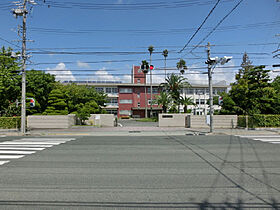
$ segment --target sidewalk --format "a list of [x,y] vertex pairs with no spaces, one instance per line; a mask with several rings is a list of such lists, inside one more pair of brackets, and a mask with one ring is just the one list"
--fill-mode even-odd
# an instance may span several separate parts
[[[73,136],[136,136],[153,136],[176,135],[280,135],[280,129],[258,129],[254,130],[236,129],[214,129],[214,133],[209,133],[209,129],[195,129],[179,127],[103,127],[79,126],[75,126],[67,129],[38,129],[32,130],[27,132],[27,135],[34,136],[66,136],[64,135]],[[0,129],[0,136],[20,136],[22,135],[19,131],[12,129]]]

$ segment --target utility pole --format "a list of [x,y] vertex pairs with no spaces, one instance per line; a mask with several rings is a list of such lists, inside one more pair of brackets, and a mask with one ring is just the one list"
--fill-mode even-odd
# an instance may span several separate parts
[[27,8],[27,3],[36,4],[34,1],[35,0],[23,0],[23,3],[17,2],[16,1],[16,6],[17,4],[18,8],[12,10],[14,15],[17,18],[19,16],[23,18],[22,25],[22,51],[21,55],[22,59],[22,89],[21,108],[21,131],[24,136],[26,133],[26,62],[27,58],[26,51],[26,24],[28,11]]
[[23,7],[23,12],[22,35],[22,56],[23,60],[22,73],[22,100],[21,119],[21,131],[24,136],[26,132],[26,57],[26,26],[27,12],[26,3],[27,5],[27,0],[24,0]]
[[[213,94],[212,77],[212,67],[211,63],[208,63],[208,73],[209,89],[209,94],[210,110],[210,133],[214,132],[213,131]],[[210,48],[211,46],[209,42],[208,41],[207,48],[207,56],[208,60],[211,60],[210,55]]]
[[206,47],[207,47],[207,56],[208,58],[206,62],[204,63],[208,64],[208,71],[209,89],[209,93],[210,111],[210,133],[214,132],[213,131],[213,93],[212,76],[212,72],[217,64],[219,64],[223,65],[229,62],[232,58],[231,56],[225,56],[222,58],[214,57],[216,58],[211,58],[210,55],[210,48],[211,46],[209,42],[208,43]]

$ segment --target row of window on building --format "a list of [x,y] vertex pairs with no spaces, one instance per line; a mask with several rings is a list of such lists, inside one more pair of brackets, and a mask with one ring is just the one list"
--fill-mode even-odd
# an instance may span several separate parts
[[[179,92],[189,95],[194,95],[192,94],[200,95],[209,94],[209,89],[207,88],[186,88],[182,90]],[[109,94],[118,94],[118,88],[116,87],[97,87],[95,88],[97,92],[103,92]],[[133,88],[119,88],[119,93],[133,93]],[[221,92],[226,92],[226,88],[213,88],[213,94],[218,94]],[[152,90],[153,94],[158,94],[159,92],[159,88],[157,87],[153,87]],[[150,87],[147,88],[147,93],[150,93]]]

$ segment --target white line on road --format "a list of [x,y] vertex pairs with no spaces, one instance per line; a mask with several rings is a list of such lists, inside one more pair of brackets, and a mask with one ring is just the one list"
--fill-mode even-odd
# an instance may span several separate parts
[[6,143],[0,144],[0,148],[3,147],[16,147],[14,146],[19,147],[26,148],[24,147],[33,148],[42,148],[51,147],[54,145],[35,145],[37,144],[32,145],[18,144],[11,144],[4,142]]
[[249,136],[251,135],[246,136],[238,135],[239,137],[246,138],[280,138],[280,136],[279,135],[269,136]]
[[275,139],[268,138],[264,139],[260,138],[257,138],[253,140],[257,140],[267,142],[275,141],[276,143],[276,141],[280,141],[280,138],[277,139],[273,138]]
[[0,165],[2,165],[9,162],[11,161],[0,161]]
[[4,146],[4,147],[0,145],[0,151],[3,150],[24,150],[37,151],[41,151],[45,149],[46,148],[41,147],[41,148],[32,147],[34,148],[28,147],[16,147],[12,146],[10,147]]
[[12,154],[23,155],[32,154],[36,152],[34,151],[25,151],[13,150],[15,151],[7,150],[0,150],[0,155],[3,154]]
[[16,159],[24,157],[26,155],[0,155],[0,159]]
[[41,141],[71,141],[76,139],[73,138],[23,138],[20,140],[25,140],[30,141],[28,140]]
[[6,144],[13,145],[58,145],[61,143],[57,143],[41,142],[26,142],[28,141],[20,142],[15,142],[9,141],[7,142],[1,142],[0,145],[4,144],[8,145]]

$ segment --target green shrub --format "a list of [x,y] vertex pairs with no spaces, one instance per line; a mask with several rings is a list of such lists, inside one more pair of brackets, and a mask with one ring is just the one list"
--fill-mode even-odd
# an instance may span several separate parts
[[0,128],[5,129],[20,128],[21,124],[21,118],[19,117],[0,117]]
[[[280,127],[280,115],[267,115],[258,114],[254,115],[248,116],[248,126],[249,128],[264,127]],[[238,116],[238,126],[241,127],[246,127],[246,116]]]

